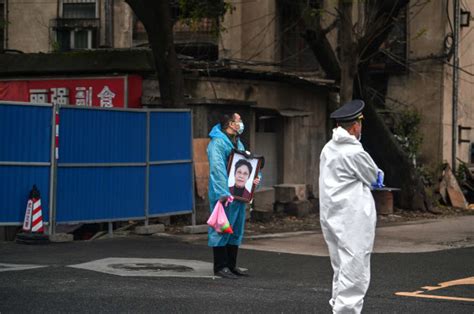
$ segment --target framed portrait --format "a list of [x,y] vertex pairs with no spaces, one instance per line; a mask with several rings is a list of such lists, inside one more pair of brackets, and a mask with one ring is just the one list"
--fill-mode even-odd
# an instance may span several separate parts
[[253,181],[258,175],[259,171],[263,166],[263,157],[253,155],[248,152],[242,152],[234,149],[229,158],[228,169],[228,185],[230,192],[235,199],[248,203],[252,200],[255,188]]

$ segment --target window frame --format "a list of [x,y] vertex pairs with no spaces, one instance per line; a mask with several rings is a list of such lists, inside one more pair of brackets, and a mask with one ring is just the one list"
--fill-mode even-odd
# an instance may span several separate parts
[[[59,12],[59,16],[60,18],[64,18],[64,4],[76,4],[87,3],[91,3],[95,4],[95,17],[93,18],[99,18],[99,4],[97,0],[60,0]],[[82,18],[77,18],[80,19]]]

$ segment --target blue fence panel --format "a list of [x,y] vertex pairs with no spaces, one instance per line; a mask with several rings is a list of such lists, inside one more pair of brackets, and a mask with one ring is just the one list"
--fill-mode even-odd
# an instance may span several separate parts
[[86,221],[106,221],[133,218],[144,218],[145,198],[146,162],[146,112],[68,108],[61,108],[60,115],[60,134],[57,188],[57,222]]
[[22,224],[30,190],[34,184],[39,188],[41,195],[43,221],[47,221],[49,217],[49,203],[51,131],[52,106],[33,106],[25,104],[8,104],[0,102],[0,220],[0,224]]
[[146,162],[146,112],[140,112],[67,108],[61,108],[60,113],[60,122],[59,163],[106,163],[129,162]]
[[52,108],[48,106],[9,105],[0,103],[0,161],[31,162],[50,162],[51,128]]
[[171,164],[155,165],[150,167],[150,177],[149,212],[150,216],[176,212],[191,212],[193,208],[193,199],[192,168],[192,163],[184,163],[182,164]]
[[[146,195],[149,195],[148,212],[149,216],[189,212],[193,211],[192,136],[191,111],[150,111],[149,154],[147,158],[147,111],[105,110],[86,108],[60,107],[59,158],[56,173],[56,223],[77,222],[91,222],[145,218]],[[51,157],[52,106],[34,106],[23,104],[8,105],[0,103],[0,200],[0,224],[22,224],[29,192],[35,183],[42,194],[43,221],[49,221],[49,197]],[[147,173],[147,159],[149,162],[149,192],[146,191]]]
[[150,112],[150,157],[149,192],[149,208],[148,212],[150,216],[163,215],[176,212],[191,212],[193,208],[192,141],[191,111],[161,111],[153,112]]
[[150,161],[187,160],[192,159],[192,148],[191,111],[185,111],[181,112],[150,112]]
[[29,194],[34,183],[40,192],[41,196],[42,213],[44,222],[48,221],[49,217],[49,177],[50,167],[15,166],[0,166],[0,223],[19,224],[23,222]]
[[57,223],[72,222],[97,221],[124,220],[131,218],[144,218],[145,196],[145,167],[95,167],[87,168],[82,167],[78,168],[59,168],[57,190]]

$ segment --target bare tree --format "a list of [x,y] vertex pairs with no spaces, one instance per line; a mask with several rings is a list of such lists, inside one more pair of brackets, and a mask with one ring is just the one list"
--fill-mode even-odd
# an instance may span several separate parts
[[[364,80],[368,63],[387,38],[400,11],[406,7],[410,0],[338,0],[334,20],[327,26],[323,28],[324,0],[279,0],[299,7],[305,30],[303,36],[328,77],[336,80],[340,87],[340,104],[356,96],[364,98]],[[175,52],[173,40],[173,17],[171,13],[171,4],[177,1],[166,1],[126,0],[145,27],[149,39],[160,84],[162,104],[177,107],[184,105],[184,83],[180,65]],[[404,209],[430,209],[430,204],[427,199],[423,184],[407,155],[400,147],[371,104],[367,102],[366,114],[370,117],[365,125],[365,144],[385,171],[392,184],[401,187],[400,200]],[[212,1],[186,0],[179,2],[192,17],[199,17],[210,13],[215,18],[222,17],[230,5],[223,0]],[[355,24],[353,20],[353,7],[355,3],[364,6],[363,14],[359,15]],[[337,29],[337,47],[332,46],[326,35]]]
[[[326,13],[323,0],[309,2],[304,0],[298,1],[305,26],[305,31],[303,36],[328,77],[336,80],[340,87],[340,100],[341,104],[355,97],[365,98],[365,79],[367,75],[367,66],[372,57],[379,51],[381,45],[387,38],[394,25],[394,21],[401,10],[407,7],[409,0],[367,0],[363,2],[351,0],[338,0],[333,21],[327,27],[323,27],[322,16]],[[421,210],[431,210],[431,204],[426,195],[423,183],[407,154],[399,145],[370,102],[367,103],[364,142],[386,173],[389,183],[402,188],[400,195],[400,203],[403,208]],[[353,7],[355,3],[364,7],[356,22],[353,21]],[[326,36],[337,28],[337,46],[333,47]]]
[[166,0],[153,1],[141,0],[126,0],[138,18],[144,25],[153,54],[154,64],[157,72],[160,89],[161,100],[163,105],[173,107],[181,107],[185,105],[184,98],[184,81],[179,61],[175,49],[173,31],[173,21],[170,2]]

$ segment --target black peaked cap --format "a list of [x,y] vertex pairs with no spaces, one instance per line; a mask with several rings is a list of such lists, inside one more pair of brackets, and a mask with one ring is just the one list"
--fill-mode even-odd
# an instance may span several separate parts
[[356,120],[361,115],[363,108],[364,110],[365,105],[364,101],[357,99],[351,101],[346,103],[341,107],[336,110],[330,114],[330,118],[335,120],[338,121],[349,121]]

